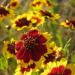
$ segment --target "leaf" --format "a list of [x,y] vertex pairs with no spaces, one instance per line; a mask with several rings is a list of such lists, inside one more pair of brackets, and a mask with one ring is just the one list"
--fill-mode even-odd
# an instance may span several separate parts
[[32,72],[32,74],[30,75],[40,75],[39,72]]
[[73,53],[71,57],[71,63],[75,64],[75,53]]
[[3,56],[0,56],[0,70],[4,70],[8,68],[8,63],[7,59]]
[[12,71],[13,73],[16,68],[17,64],[17,63],[15,59],[14,58],[10,58],[9,60],[8,58],[8,65],[11,67]]

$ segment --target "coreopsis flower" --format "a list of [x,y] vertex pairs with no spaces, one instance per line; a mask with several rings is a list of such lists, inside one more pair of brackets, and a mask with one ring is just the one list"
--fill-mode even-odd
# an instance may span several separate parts
[[50,47],[49,47],[52,51],[52,52],[48,54],[45,56],[44,55],[45,59],[44,63],[46,64],[50,62],[58,61],[62,59],[63,57],[64,56],[62,52],[62,48],[55,45],[57,44],[55,42],[51,42],[53,43],[50,43]]
[[28,72],[23,70],[25,70],[25,68],[21,67],[22,66],[18,64],[16,69],[14,75],[31,75],[31,72],[33,71],[28,71]]
[[31,11],[30,11],[26,13],[17,17],[14,22],[13,27],[19,29],[17,30],[22,30],[24,28],[28,28],[35,27],[44,23],[44,17],[40,16],[40,15],[35,13]]
[[19,15],[15,20],[13,26],[15,28],[19,30],[20,30],[27,27],[31,27],[31,20],[29,19],[28,21],[27,14],[22,14],[24,15]]
[[42,8],[47,6],[50,7],[54,6],[51,4],[53,3],[51,3],[47,0],[34,0],[31,5],[31,7],[35,10],[39,10],[44,9]]
[[[71,75],[75,75],[75,64],[69,63],[71,64],[69,64],[65,67],[71,71]],[[67,74],[66,73],[66,75],[67,75]]]
[[40,69],[40,64],[41,66],[44,60],[44,55],[45,55],[52,50],[49,49],[49,40],[51,39],[51,35],[46,32],[44,33],[42,33],[36,29],[32,29],[34,30],[31,30],[28,32],[22,35],[19,41],[17,41],[15,45],[16,49],[16,57],[18,61],[18,63],[19,63],[24,66],[25,66],[26,69],[29,65],[30,65],[34,63],[35,65],[35,67],[39,67]]
[[31,3],[31,7],[32,9],[37,11],[42,9],[43,3],[39,0],[35,0]]
[[11,0],[8,5],[8,8],[14,9],[18,7],[20,3],[20,1],[18,0]]
[[65,68],[62,64],[61,66],[52,68],[51,72],[46,75],[72,75],[71,72],[71,70],[67,68]]
[[75,65],[73,64],[68,64],[65,66],[61,64],[60,66],[53,67],[47,75],[75,75]]
[[60,23],[61,26],[68,27],[72,29],[75,29],[75,20],[67,20],[65,21]]
[[8,58],[16,57],[15,56],[16,52],[15,54],[15,41],[13,39],[10,41],[4,41],[3,53],[5,57],[6,56]]
[[0,19],[2,19],[6,17],[10,14],[10,11],[9,10],[2,6],[0,6]]
[[44,22],[44,17],[43,17],[40,15],[33,15],[31,19],[32,23],[32,26],[35,27],[43,24]]
[[[69,74],[71,71],[65,68],[67,64],[67,59],[64,58],[59,61],[49,62],[47,66],[46,64],[46,69],[44,69],[44,72],[40,74],[42,75],[69,75]],[[68,74],[66,74],[66,73],[67,73]]]
[[49,18],[53,20],[59,19],[60,17],[60,15],[58,14],[54,14],[46,10],[41,10],[39,11],[41,15],[47,18]]

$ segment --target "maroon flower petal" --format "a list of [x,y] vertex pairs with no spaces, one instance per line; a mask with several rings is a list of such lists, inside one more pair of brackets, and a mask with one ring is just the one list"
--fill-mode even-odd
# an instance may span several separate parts
[[23,58],[24,48],[22,48],[18,51],[17,51],[16,55],[17,59],[22,59]]
[[63,73],[65,68],[64,66],[59,66],[58,73]]
[[20,37],[21,40],[25,40],[23,39],[27,38],[27,36],[28,35],[24,34]]
[[42,55],[47,52],[47,48],[46,45],[38,45],[37,50],[38,48],[39,54],[41,54]]
[[28,63],[30,60],[29,54],[30,55],[28,51],[24,51],[23,55],[23,59],[25,63]]
[[34,50],[31,51],[32,59],[32,60],[36,61],[40,60],[41,56],[48,51],[47,50],[47,49],[45,45],[41,45],[37,46]]
[[23,43],[24,42],[20,41],[16,43],[15,46],[16,50],[20,50],[23,46],[24,47]]
[[37,49],[33,50],[32,49],[31,54],[32,58],[31,59],[35,61],[36,61],[40,60],[41,56],[41,55]]
[[39,41],[39,43],[44,43],[48,40],[42,35],[40,35],[38,39]]
[[65,69],[63,75],[71,75],[71,70],[69,69]]
[[38,35],[38,30],[32,30],[31,31],[30,30],[28,34],[30,35],[28,36],[33,36]]

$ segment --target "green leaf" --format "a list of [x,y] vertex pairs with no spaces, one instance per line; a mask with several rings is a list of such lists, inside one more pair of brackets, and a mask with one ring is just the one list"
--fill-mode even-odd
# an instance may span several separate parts
[[14,58],[10,58],[9,60],[8,58],[8,64],[11,68],[13,73],[15,71],[17,64],[16,60]]
[[71,57],[71,63],[75,64],[75,53],[73,53]]
[[38,72],[32,72],[32,74],[30,75],[40,75],[40,73]]
[[8,68],[8,63],[7,59],[3,56],[0,56],[0,70],[4,70]]

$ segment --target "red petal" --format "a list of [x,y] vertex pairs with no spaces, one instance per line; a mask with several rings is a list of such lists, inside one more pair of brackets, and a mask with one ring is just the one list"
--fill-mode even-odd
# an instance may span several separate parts
[[22,48],[18,51],[17,51],[16,55],[17,59],[23,59],[24,48]]
[[31,51],[32,59],[32,60],[37,61],[41,58],[41,54],[39,52],[37,48],[36,49]]
[[47,52],[47,49],[45,45],[41,45],[37,46],[34,50],[31,50],[32,59],[35,61],[38,61],[40,59],[43,54]]
[[28,51],[24,51],[23,55],[23,59],[25,63],[28,63],[30,60],[29,52]]
[[63,73],[65,68],[63,65],[61,66],[59,66],[59,73]]
[[42,35],[40,35],[38,39],[39,39],[39,43],[44,43],[48,40]]
[[22,37],[19,39],[23,40],[28,37],[26,36],[28,35],[24,34],[20,36]]
[[38,35],[38,30],[30,30],[29,33],[30,36],[33,36]]
[[20,41],[16,43],[15,46],[16,50],[20,50],[23,46],[23,42],[21,41]]
[[62,74],[65,75],[71,75],[71,73],[72,73],[70,69],[65,69],[64,73]]

